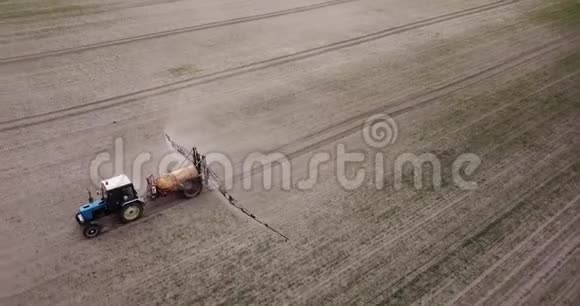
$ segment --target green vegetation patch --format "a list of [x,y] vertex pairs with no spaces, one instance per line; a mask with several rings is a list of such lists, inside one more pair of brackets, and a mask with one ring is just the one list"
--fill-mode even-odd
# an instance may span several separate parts
[[541,22],[554,22],[566,26],[572,26],[576,27],[580,26],[580,0],[555,0],[544,9],[534,16],[534,20]]
[[201,72],[201,69],[200,69],[194,65],[190,64],[186,65],[185,65],[169,69],[169,72],[175,77],[191,76]]
[[563,71],[567,73],[577,72],[580,71],[580,50],[578,50],[571,55],[561,60],[557,63],[559,68]]
[[71,3],[71,0],[46,0],[42,1],[8,0],[0,1],[0,20],[4,21],[13,19],[33,17],[50,17],[73,16],[96,12],[100,11],[100,6],[95,4],[87,4]]

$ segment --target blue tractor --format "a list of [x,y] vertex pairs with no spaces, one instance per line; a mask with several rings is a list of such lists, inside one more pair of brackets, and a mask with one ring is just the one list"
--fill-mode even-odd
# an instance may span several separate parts
[[101,189],[99,193],[102,199],[94,200],[90,194],[88,203],[80,207],[78,212],[75,217],[76,221],[83,227],[83,235],[87,238],[93,238],[99,235],[102,227],[96,221],[102,217],[114,214],[118,215],[122,223],[129,223],[134,221],[143,216],[145,202],[137,193],[132,183],[126,175],[119,175],[101,182]]
[[[120,175],[101,181],[100,199],[94,200],[89,191],[89,201],[80,207],[75,219],[83,228],[83,235],[87,238],[94,238],[100,234],[102,227],[97,223],[98,219],[110,215],[117,215],[122,223],[129,223],[135,221],[143,216],[145,200],[139,196],[132,183],[126,175]],[[147,192],[145,196],[148,202],[173,193],[180,193],[186,198],[193,198],[200,194],[204,186],[208,186],[209,172],[206,163],[206,157],[200,153],[194,148],[188,152],[183,148],[179,148],[182,153],[192,164],[156,178],[151,175],[147,177]]]

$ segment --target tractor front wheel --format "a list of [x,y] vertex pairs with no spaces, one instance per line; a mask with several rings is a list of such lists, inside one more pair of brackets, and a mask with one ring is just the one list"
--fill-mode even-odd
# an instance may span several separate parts
[[122,208],[121,215],[121,219],[123,223],[127,223],[132,222],[142,217],[144,211],[142,203],[138,202],[134,202],[126,205]]
[[86,225],[83,230],[83,234],[87,239],[91,239],[99,235],[101,230],[101,227],[97,224],[92,223],[87,225]]

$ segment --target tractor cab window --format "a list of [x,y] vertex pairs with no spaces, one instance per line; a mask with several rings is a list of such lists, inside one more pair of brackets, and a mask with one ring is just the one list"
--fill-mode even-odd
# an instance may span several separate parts
[[127,186],[122,189],[122,193],[124,201],[132,200],[132,199],[136,198],[136,195],[133,186]]

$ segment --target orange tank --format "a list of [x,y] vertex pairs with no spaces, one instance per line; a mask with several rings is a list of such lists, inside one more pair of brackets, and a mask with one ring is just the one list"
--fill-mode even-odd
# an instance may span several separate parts
[[184,183],[193,179],[200,176],[197,170],[193,165],[188,167],[178,169],[168,174],[164,175],[160,177],[155,180],[155,184],[156,188],[160,191],[167,192],[173,192],[179,190],[179,188],[183,186]]

